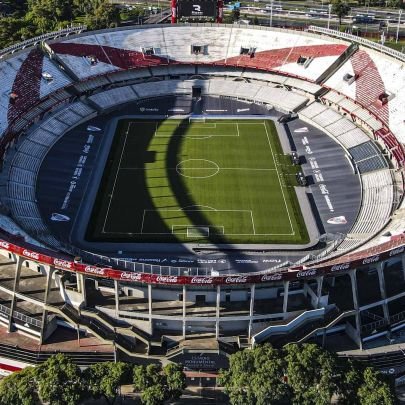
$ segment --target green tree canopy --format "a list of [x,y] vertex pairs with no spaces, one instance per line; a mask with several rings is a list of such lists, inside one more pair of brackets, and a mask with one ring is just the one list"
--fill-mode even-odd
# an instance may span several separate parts
[[394,404],[394,388],[381,374],[370,368],[365,368],[359,363],[342,358],[338,358],[333,354],[314,344],[290,344],[279,350],[272,348],[269,344],[265,344],[233,354],[230,358],[230,369],[220,371],[220,384],[223,385],[232,405],[292,404],[301,405],[329,405],[333,395],[337,395],[341,405],[369,405],[374,404],[389,405]]
[[248,405],[251,404],[263,405],[268,404],[277,404],[289,399],[291,393],[289,387],[284,382],[285,363],[278,350],[273,348],[269,344],[256,346],[253,350],[247,350],[238,352],[230,357],[230,366],[228,370],[222,370],[220,374],[220,382],[229,396],[232,404]]
[[23,19],[16,18],[12,17],[0,17],[0,48],[6,47],[22,40],[22,35],[21,31],[24,27],[26,23]]
[[358,391],[358,397],[360,405],[373,405],[377,404],[382,405],[391,405],[395,404],[395,400],[392,391],[389,384],[384,378],[382,374],[376,371],[371,368],[365,368],[363,375],[363,382]]
[[76,405],[82,397],[83,391],[80,368],[72,363],[69,358],[68,358],[62,354],[58,354],[51,357],[44,363],[37,367],[36,372],[36,378],[38,386],[39,395],[42,401],[49,402],[53,405]]
[[37,403],[38,397],[36,393],[35,370],[33,367],[28,367],[18,372],[16,372],[4,378],[0,382],[0,405],[33,405]]
[[348,15],[351,9],[348,3],[344,0],[332,0],[331,5],[332,3],[332,12],[338,16],[339,20],[339,27],[341,26],[342,20],[342,19]]
[[103,363],[98,363],[91,366],[86,369],[83,374],[83,381],[85,388],[89,395],[95,399],[102,397],[104,397],[109,404],[113,404],[115,401],[119,391],[120,386],[130,382],[130,372],[131,368],[128,364],[120,362],[115,363],[113,362],[105,362]]
[[335,356],[314,344],[305,344],[301,345],[291,344],[284,347],[287,367],[288,382],[294,392],[294,403],[302,405],[308,404],[330,404],[331,397],[337,389],[336,380],[334,377],[336,373],[336,360]]
[[146,366],[134,366],[133,376],[134,390],[141,393],[141,399],[144,404],[151,405],[159,405],[166,401],[170,400],[172,401],[178,399],[182,395],[182,391],[186,388],[185,376],[182,365],[176,364],[168,364],[163,369],[160,365],[153,364]]

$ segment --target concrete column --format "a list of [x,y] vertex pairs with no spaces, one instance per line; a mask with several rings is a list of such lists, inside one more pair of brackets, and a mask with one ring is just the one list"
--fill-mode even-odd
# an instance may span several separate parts
[[285,281],[283,282],[284,286],[284,290],[283,305],[283,311],[284,313],[288,312],[288,297],[289,283],[291,282],[287,281]]
[[183,316],[183,339],[187,338],[186,337],[186,285],[183,285]]
[[316,278],[317,284],[317,290],[316,297],[317,295],[316,302],[316,308],[317,310],[320,306],[320,300],[322,295],[322,291],[323,281],[324,277],[323,276]]
[[[15,264],[16,266],[15,274],[13,284],[13,293],[18,292],[19,288],[19,283],[21,272],[22,265],[25,260],[22,256],[18,256]],[[12,326],[13,314],[16,306],[16,302],[17,300],[14,294],[13,295],[11,301],[9,318],[8,331],[9,332],[13,331],[12,330]]]
[[355,317],[357,338],[359,347],[362,351],[361,330],[361,323],[359,307],[358,300],[357,277],[357,269],[352,270],[349,274],[351,280],[352,292],[354,308],[356,312]]
[[87,306],[86,288],[85,281],[85,275],[83,274],[76,273],[77,275],[77,282],[78,292],[81,293],[82,297],[83,306]]
[[119,317],[119,282],[118,280],[114,280],[114,287],[115,305],[115,313],[116,317]]
[[152,329],[152,285],[150,284],[148,284],[148,310],[149,320],[151,331]]
[[46,310],[46,306],[48,303],[49,298],[49,294],[51,287],[52,279],[52,275],[55,270],[54,266],[50,266],[47,270],[46,284],[45,288],[44,301],[45,306],[43,310],[42,319],[41,329],[40,334],[40,344],[43,344],[46,338],[46,334],[47,320],[48,311]]
[[254,313],[254,309],[255,289],[255,284],[253,284],[252,286],[251,284],[250,296],[250,300],[249,319],[248,338],[249,343],[250,343],[252,331],[253,317]]
[[220,338],[219,337],[219,328],[220,310],[220,305],[221,289],[220,285],[217,285],[216,300],[216,324],[215,328],[216,332],[216,339]]
[[379,281],[379,285],[381,297],[384,302],[383,303],[383,308],[384,318],[388,324],[389,322],[389,315],[388,304],[386,298],[387,298],[386,294],[386,290],[384,273],[385,263],[381,262],[377,264],[377,272]]

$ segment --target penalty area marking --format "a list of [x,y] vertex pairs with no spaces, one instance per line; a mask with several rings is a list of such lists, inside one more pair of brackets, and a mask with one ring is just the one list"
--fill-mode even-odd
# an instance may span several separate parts
[[[171,233],[144,232],[145,217],[148,212],[177,212],[181,211],[187,214],[187,212],[209,212],[213,213],[222,212],[230,212],[247,213],[251,221],[252,233],[227,233],[227,235],[232,236],[247,236],[258,235],[256,232],[253,213],[252,210],[236,210],[238,209],[230,210],[219,210],[209,207],[209,209],[190,209],[188,208],[152,210],[150,209],[144,209],[142,219],[141,232],[137,234],[158,234],[165,235],[173,234],[173,230],[177,227],[193,227],[194,225],[189,225],[183,224],[179,225],[173,224],[171,225],[172,231]],[[218,225],[213,224],[208,227],[218,228],[220,227],[225,228],[225,225]],[[273,234],[259,234],[260,235],[270,235],[268,236],[277,235],[287,235],[285,234]],[[194,226],[201,227],[207,227],[207,225],[196,225]],[[192,207],[197,207],[196,205]]]
[[[213,137],[240,137],[239,124],[247,124],[249,123],[237,123],[221,122],[216,123],[201,123],[188,125],[182,124],[173,124],[174,127],[179,128],[191,128],[189,127],[200,129],[217,129],[221,125],[236,125],[236,131],[231,134],[200,134],[196,133],[186,134],[187,137],[194,139],[207,139]],[[172,134],[173,130],[171,129],[166,131],[158,129],[158,124],[156,121],[154,136],[159,137],[168,138],[166,137],[176,136]],[[167,125],[166,120],[164,125]],[[183,134],[177,136],[184,136]],[[254,123],[249,124],[251,125]]]

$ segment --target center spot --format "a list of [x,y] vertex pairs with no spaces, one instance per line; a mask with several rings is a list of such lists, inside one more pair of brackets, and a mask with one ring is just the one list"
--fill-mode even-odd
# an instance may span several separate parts
[[202,159],[188,159],[182,161],[177,164],[176,169],[177,173],[185,177],[190,178],[206,178],[214,176],[219,172],[219,166],[214,162],[210,160]]

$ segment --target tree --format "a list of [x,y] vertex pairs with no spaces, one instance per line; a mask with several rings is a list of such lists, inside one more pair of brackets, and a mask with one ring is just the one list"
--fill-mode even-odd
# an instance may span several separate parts
[[91,14],[88,14],[85,20],[90,29],[97,29],[114,26],[118,25],[120,21],[120,16],[119,9],[105,0],[100,2],[98,6],[92,10]]
[[130,365],[120,362],[115,363],[113,362],[105,362],[103,363],[98,363],[91,366],[86,369],[83,374],[83,382],[88,394],[95,399],[98,399],[104,397],[109,404],[114,404],[120,387],[122,385],[130,382]]
[[231,13],[232,21],[234,22],[239,21],[240,17],[240,12],[239,8],[234,8]]
[[337,390],[336,377],[336,368],[337,364],[335,356],[314,344],[305,344],[299,345],[295,344],[291,344],[284,347],[287,366],[288,383],[294,392],[294,399],[293,403],[303,405],[308,404],[330,404],[331,397]]
[[149,387],[147,387],[143,392],[142,390],[141,399],[142,403],[146,405],[158,405],[163,404],[165,399],[164,394],[164,393],[159,385],[153,385]]
[[332,0],[332,12],[338,16],[339,20],[339,27],[341,26],[343,17],[346,17],[349,13],[351,9],[347,2],[344,0]]
[[360,405],[372,405],[376,404],[383,405],[393,405],[395,402],[393,393],[391,388],[380,373],[368,367],[364,370],[363,377],[363,383],[358,391],[358,397]]
[[61,21],[68,21],[72,19],[72,4],[71,0],[28,0],[28,13],[27,18],[31,20],[34,24],[38,26],[41,32],[47,32],[56,29]]
[[252,350],[239,351],[230,357],[230,366],[228,370],[221,370],[220,377],[220,384],[225,387],[225,392],[229,395],[231,404],[237,405],[249,404],[254,405],[277,404],[290,399],[291,393],[288,385],[284,384],[284,377],[285,363],[278,350],[273,348],[269,344],[257,346]]
[[2,17],[0,20],[0,49],[10,45],[21,40],[21,31],[24,26],[24,20],[12,17]]
[[167,393],[166,395],[168,400],[174,401],[180,398],[182,394],[182,392],[186,387],[186,379],[185,375],[183,371],[183,366],[179,364],[175,363],[171,363],[166,365],[163,369],[164,376],[166,381]]
[[51,357],[37,368],[35,373],[38,386],[39,395],[42,401],[49,402],[53,405],[74,405],[78,403],[83,393],[80,368],[72,363],[69,358],[62,354],[58,354]]
[[0,405],[7,405],[12,404],[15,405],[33,405],[37,403],[38,399],[36,392],[35,371],[33,367],[28,367],[18,372],[16,372],[2,379],[0,383]]
[[168,364],[162,369],[160,365],[153,364],[146,366],[135,366],[133,374],[134,390],[141,393],[141,399],[144,404],[153,405],[161,404],[165,401],[169,400],[173,401],[177,399],[182,395],[182,391],[186,388],[185,377],[182,366],[178,364]]
[[358,403],[358,399],[357,394],[358,390],[363,382],[362,376],[364,367],[359,363],[344,359],[339,359],[338,364],[339,371],[338,374],[338,388],[339,402],[343,405],[353,405]]

